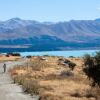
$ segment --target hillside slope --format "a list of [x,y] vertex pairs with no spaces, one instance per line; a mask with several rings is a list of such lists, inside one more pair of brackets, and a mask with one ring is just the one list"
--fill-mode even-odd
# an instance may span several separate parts
[[[2,45],[8,46],[9,44],[9,48],[12,46],[19,45],[23,45],[28,46],[28,47],[24,49],[30,51],[34,50],[36,51],[49,50],[60,50],[77,49],[92,49],[99,48],[100,42],[100,19],[92,20],[72,20],[68,22],[61,22],[55,23],[49,22],[51,23],[44,22],[40,22],[29,20],[24,20],[17,18],[12,18],[12,19],[5,21],[0,21],[0,49],[2,52]],[[15,50],[15,47],[11,49]],[[22,47],[17,48],[18,49]],[[4,51],[4,46],[3,49]]]

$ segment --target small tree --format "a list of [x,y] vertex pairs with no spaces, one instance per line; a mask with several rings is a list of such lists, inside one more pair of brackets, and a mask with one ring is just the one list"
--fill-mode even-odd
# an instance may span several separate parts
[[88,54],[84,55],[84,64],[88,69],[91,65],[92,68],[94,65],[94,60],[92,56]]
[[94,56],[90,56],[92,55],[86,54],[84,57],[84,64],[85,66],[83,70],[89,78],[90,79],[92,80],[92,86],[98,85],[99,87],[100,85],[100,52],[96,52],[96,55]]

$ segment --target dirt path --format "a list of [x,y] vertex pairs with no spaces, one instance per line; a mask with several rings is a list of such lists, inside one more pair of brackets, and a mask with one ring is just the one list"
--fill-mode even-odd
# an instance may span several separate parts
[[12,61],[6,62],[7,66],[7,72],[5,73],[3,73],[3,66],[2,68],[3,64],[4,63],[0,63],[0,100],[38,100],[38,97],[34,96],[35,97],[32,97],[29,95],[23,93],[21,87],[15,84],[13,84],[13,81],[8,73],[8,69],[14,67],[12,66],[22,64],[26,61],[24,60],[19,60],[21,61],[16,61],[10,62]]

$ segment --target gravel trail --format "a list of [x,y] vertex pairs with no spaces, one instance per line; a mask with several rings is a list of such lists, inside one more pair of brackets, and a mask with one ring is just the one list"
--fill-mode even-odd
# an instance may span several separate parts
[[10,61],[6,62],[7,68],[7,69],[6,73],[3,73],[3,63],[0,63],[0,100],[38,100],[38,97],[37,96],[31,97],[30,95],[26,94],[23,93],[21,86],[14,84],[13,85],[13,81],[10,76],[8,72],[8,70],[16,65],[20,65],[24,63],[25,63],[25,58],[24,60],[14,61]]

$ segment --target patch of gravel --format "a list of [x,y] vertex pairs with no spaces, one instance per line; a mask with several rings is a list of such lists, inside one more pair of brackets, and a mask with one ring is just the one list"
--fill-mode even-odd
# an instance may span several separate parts
[[3,63],[0,63],[0,100],[38,100],[38,96],[35,96],[35,94],[32,98],[30,95],[23,93],[21,86],[14,84],[13,85],[13,81],[10,76],[8,72],[9,69],[14,67],[16,65],[21,65],[27,61],[28,60],[23,59],[22,60],[16,61],[11,61],[5,62],[7,66],[7,72],[5,73],[3,73]]

